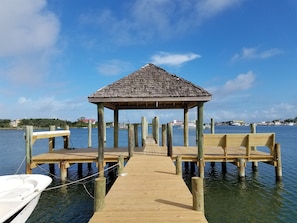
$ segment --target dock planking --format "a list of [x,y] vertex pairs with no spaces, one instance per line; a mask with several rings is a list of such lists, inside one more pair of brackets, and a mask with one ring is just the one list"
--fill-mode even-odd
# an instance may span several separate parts
[[129,161],[125,167],[124,171],[127,175],[119,176],[105,198],[105,206],[102,211],[94,213],[93,217],[89,221],[90,223],[103,222],[202,222],[207,222],[203,213],[192,209],[192,195],[181,176],[175,174],[176,168],[170,157],[135,154]]

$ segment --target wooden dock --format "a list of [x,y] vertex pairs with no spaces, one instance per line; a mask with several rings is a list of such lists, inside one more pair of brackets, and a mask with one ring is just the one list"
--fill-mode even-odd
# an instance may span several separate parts
[[118,177],[105,199],[105,206],[101,212],[95,212],[89,223],[104,222],[188,222],[208,222],[202,212],[193,210],[192,195],[185,183],[180,175],[176,175],[176,169],[171,157],[135,154],[128,162],[124,170],[124,175]]

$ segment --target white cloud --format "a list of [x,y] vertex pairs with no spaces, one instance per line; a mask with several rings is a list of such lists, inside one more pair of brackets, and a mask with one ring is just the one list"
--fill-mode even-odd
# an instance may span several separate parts
[[236,78],[232,80],[228,80],[224,85],[222,89],[223,92],[232,92],[245,90],[250,89],[255,80],[255,76],[253,72],[251,71],[250,71],[245,74],[239,74]]
[[58,37],[60,23],[53,13],[45,10],[46,4],[46,0],[31,0],[27,1],[19,0],[2,0],[0,10],[0,29],[1,33],[0,38],[0,57],[11,56],[15,56],[34,53],[34,52],[47,50],[55,45]]
[[197,1],[197,12],[201,20],[216,16],[218,14],[234,6],[238,5],[243,1],[237,0],[204,0],[200,1]]
[[156,1],[146,0],[135,0],[128,3],[126,2],[118,7],[126,12],[123,18],[123,13],[119,13],[106,8],[96,12],[97,13],[82,14],[80,20],[82,25],[93,25],[101,29],[103,29],[112,37],[108,39],[115,41],[120,44],[137,44],[152,40],[155,38],[167,39],[177,35],[182,35],[186,32],[190,32],[206,20],[216,16],[233,7],[243,2],[239,0],[189,0],[185,1],[175,0],[160,0]]
[[[87,110],[85,102],[86,98],[62,99],[58,99],[53,96],[45,96],[38,98],[29,98],[25,96],[22,96],[17,99],[17,103],[15,103],[7,108],[5,110],[2,115],[9,118],[13,119],[20,118],[56,118],[72,120],[76,120],[80,116],[87,115],[91,112],[84,111]],[[92,112],[96,112],[95,107]],[[76,111],[74,112],[68,112],[70,111]],[[86,104],[89,106],[91,104]]]
[[154,55],[151,57],[151,61],[153,64],[160,65],[166,65],[177,66],[182,65],[182,64],[187,62],[201,57],[200,55],[192,53],[180,54],[172,54],[164,52],[160,52],[159,54]]
[[59,21],[55,15],[46,9],[46,0],[30,0],[26,1],[20,0],[2,0],[0,10],[0,57],[2,61],[0,69],[0,78],[2,78],[10,84],[18,86],[39,85],[43,79],[48,73],[49,63],[53,56],[57,51],[56,45],[59,37],[60,25]]
[[122,73],[130,70],[132,66],[130,63],[124,61],[116,60],[111,60],[103,63],[100,63],[96,68],[96,69],[101,75],[110,76],[122,74]]
[[232,57],[232,61],[244,60],[251,59],[265,59],[278,55],[283,52],[280,49],[274,48],[262,51],[260,51],[256,48],[243,48],[241,53],[237,53]]
[[249,89],[253,86],[253,82],[254,83],[256,78],[254,73],[252,71],[248,71],[247,73],[240,74],[236,76],[236,78],[226,81],[224,85],[220,86],[210,87],[206,89],[213,94],[214,101],[215,100],[221,100],[229,98],[242,97],[246,97],[246,95],[241,93],[240,95],[239,93]]

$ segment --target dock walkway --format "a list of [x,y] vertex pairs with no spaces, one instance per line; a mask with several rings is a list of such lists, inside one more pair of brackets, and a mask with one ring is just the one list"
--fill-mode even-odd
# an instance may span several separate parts
[[105,198],[105,206],[101,212],[95,212],[89,223],[103,222],[189,222],[208,222],[202,212],[192,210],[192,195],[181,176],[175,174],[176,168],[171,158],[164,156],[157,156],[138,154],[130,158],[124,170],[124,176],[119,176]]

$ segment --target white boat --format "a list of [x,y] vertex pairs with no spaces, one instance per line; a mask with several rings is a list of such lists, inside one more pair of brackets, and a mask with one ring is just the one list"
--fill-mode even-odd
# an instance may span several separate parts
[[39,174],[20,174],[18,175],[8,175],[0,176],[0,222],[23,223],[27,220],[33,211],[37,204],[39,200],[40,196],[42,192],[53,180],[48,176],[43,175]]

